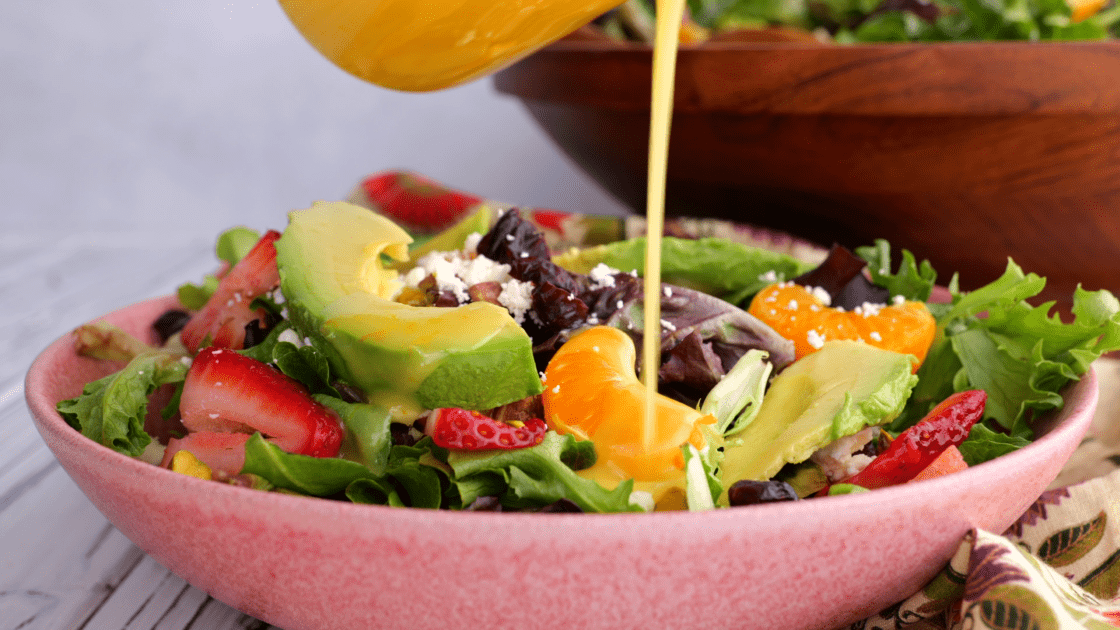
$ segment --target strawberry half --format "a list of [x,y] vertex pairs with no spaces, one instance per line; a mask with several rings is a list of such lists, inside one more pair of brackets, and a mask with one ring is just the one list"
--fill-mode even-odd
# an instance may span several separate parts
[[465,216],[470,208],[481,202],[482,198],[455,190],[433,180],[411,172],[389,171],[368,177],[360,184],[367,205],[396,222],[408,231],[417,234],[432,234],[450,226]]
[[245,335],[245,326],[254,321],[264,322],[266,315],[265,310],[249,308],[253,299],[271,291],[279,285],[279,276],[276,261],[275,241],[280,237],[280,233],[271,229],[257,243],[250,252],[223,275],[215,292],[203,308],[193,315],[181,331],[181,340],[190,352],[196,352],[210,338],[210,345],[221,347],[239,349],[244,347]]
[[215,472],[219,471],[231,476],[239,474],[245,463],[245,445],[251,435],[247,433],[223,433],[203,431],[189,434],[182,438],[173,438],[169,440],[163,459],[160,465],[165,468],[169,468],[176,453],[185,449]]
[[433,438],[434,443],[444,448],[466,450],[477,450],[498,449],[509,450],[534,446],[541,443],[548,427],[543,420],[536,418],[520,423],[524,426],[518,426],[495,420],[476,411],[466,410],[458,408],[440,408],[432,411],[425,422],[425,433]]
[[250,434],[257,431],[286,452],[319,457],[337,456],[344,434],[341,423],[333,412],[313,399],[303,385],[265,364],[228,349],[208,347],[196,356],[186,377],[181,396],[180,409],[183,425],[191,432],[237,433]]

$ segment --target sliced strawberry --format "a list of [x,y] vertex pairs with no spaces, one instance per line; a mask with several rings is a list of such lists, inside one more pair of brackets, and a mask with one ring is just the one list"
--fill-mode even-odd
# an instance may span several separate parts
[[220,471],[230,476],[239,474],[245,463],[245,445],[251,435],[247,433],[223,433],[203,431],[188,434],[185,438],[171,438],[160,466],[169,468],[176,453],[185,450],[216,472]]
[[498,449],[509,450],[534,446],[542,442],[547,426],[542,419],[536,418],[523,422],[518,426],[495,420],[478,412],[456,408],[440,408],[432,411],[425,422],[425,433],[432,437],[436,444],[444,448],[466,450],[479,450]]
[[183,425],[191,432],[261,433],[286,452],[321,457],[333,457],[338,453],[343,437],[343,427],[332,411],[313,400],[303,385],[265,364],[228,349],[208,347],[196,356],[186,377],[180,401],[180,409]]
[[450,226],[467,214],[468,209],[483,201],[480,197],[452,189],[440,183],[415,173],[399,171],[387,171],[366,178],[361,185],[369,205],[412,233],[431,234]]
[[193,315],[181,331],[181,339],[189,351],[196,352],[210,338],[210,345],[237,349],[244,348],[245,326],[254,321],[264,321],[266,314],[263,310],[249,308],[253,299],[269,292],[279,285],[279,276],[277,268],[275,242],[280,236],[279,232],[272,230],[264,235],[248,254],[222,276],[217,289],[203,308]]

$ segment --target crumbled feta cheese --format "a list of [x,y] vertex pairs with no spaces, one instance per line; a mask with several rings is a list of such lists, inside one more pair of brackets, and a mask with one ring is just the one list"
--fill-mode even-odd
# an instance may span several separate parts
[[545,372],[539,372],[539,377],[542,383],[546,382],[547,378],[547,376]]
[[799,305],[797,301],[792,299],[791,299],[787,305],[786,309],[793,311],[799,310],[798,309]]
[[660,323],[663,328],[671,332],[677,330],[676,326],[669,321],[661,318]]
[[477,254],[477,248],[479,243],[483,237],[482,233],[473,232],[467,236],[464,242],[464,251],[471,255]]
[[777,282],[778,278],[777,274],[774,270],[770,270],[758,276],[758,278],[760,281],[772,283]]
[[770,295],[764,299],[764,302],[771,303],[773,303],[777,301],[777,296],[773,294]]
[[673,293],[672,288],[668,286],[664,286],[662,290],[665,297],[670,298],[668,297],[672,297]]
[[620,299],[616,303],[616,308],[621,310],[622,309],[623,309],[625,305],[624,301]]
[[403,278],[404,283],[408,286],[413,287],[417,287],[419,284],[428,274],[427,270],[419,266],[417,266],[408,271]]
[[557,385],[552,389],[552,391],[554,394],[558,394],[560,391],[560,387],[561,386]]
[[597,353],[600,352],[600,347],[598,346],[593,346],[593,351]]
[[639,507],[646,512],[653,512],[655,508],[655,502],[651,493],[646,491],[635,490],[631,492],[628,499],[628,503]]
[[831,295],[826,290],[821,287],[809,287],[808,292],[823,304],[827,306],[831,304]]
[[811,304],[810,306],[810,310],[816,312],[820,311],[821,307],[817,304]]
[[869,335],[871,339],[877,342],[881,342],[882,340],[882,335],[877,331],[872,331]]
[[611,268],[604,263],[600,263],[591,269],[588,275],[592,282],[592,289],[601,289],[615,286],[615,281],[614,274],[619,273],[617,269]]
[[419,259],[415,267],[405,274],[404,281],[406,285],[415,288],[429,275],[434,276],[439,290],[451,292],[461,304],[469,301],[468,287],[484,282],[505,282],[509,280],[510,266],[495,261],[484,256],[470,256],[461,251],[452,252],[433,252]]
[[897,295],[892,297],[892,303],[897,306],[904,304],[906,301],[905,297],[901,295]]
[[597,317],[593,314],[588,316],[587,320],[586,320],[589,325],[598,325],[599,321]]
[[876,304],[866,302],[854,308],[854,313],[861,315],[866,318],[878,315],[881,310],[886,305],[880,304]]
[[511,278],[502,285],[502,290],[498,297],[498,302],[509,311],[511,315],[519,325],[524,323],[525,314],[532,308],[532,294],[534,287],[533,282],[524,282]]
[[294,330],[289,328],[284,330],[278,335],[277,340],[279,342],[286,342],[298,346],[296,347],[303,345],[301,340]]
[[824,345],[825,337],[816,330],[809,330],[807,334],[807,341],[809,345],[816,349],[820,349]]
[[509,265],[503,264],[483,256],[477,256],[465,262],[464,268],[458,275],[470,286],[484,282],[507,282],[510,278],[509,273],[511,269]]

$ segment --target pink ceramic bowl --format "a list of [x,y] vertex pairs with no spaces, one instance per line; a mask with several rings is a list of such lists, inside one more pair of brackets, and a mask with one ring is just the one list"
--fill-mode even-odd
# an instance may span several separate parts
[[[112,368],[75,355],[68,337],[47,347],[31,367],[26,384],[27,399],[39,432],[71,477],[108,518],[144,551],[192,584],[240,610],[287,629],[447,628],[765,628],[772,630],[834,627],[867,616],[915,592],[943,566],[970,527],[1000,532],[1010,525],[1054,478],[1089,426],[1097,400],[1097,379],[1092,372],[1066,393],[1066,405],[1043,438],[1018,452],[948,477],[869,493],[709,512],[606,515],[463,513],[358,505],[256,491],[186,477],[128,458],[89,441],[67,425],[55,411],[55,402],[78,394],[84,384]],[[174,299],[146,301],[105,316],[136,335],[148,335],[149,325]]]

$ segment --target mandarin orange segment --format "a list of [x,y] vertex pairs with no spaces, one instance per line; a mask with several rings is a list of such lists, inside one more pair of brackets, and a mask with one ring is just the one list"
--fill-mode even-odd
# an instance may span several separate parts
[[924,359],[936,333],[936,321],[923,302],[907,301],[885,305],[866,305],[851,311],[842,310],[828,306],[823,299],[807,287],[787,282],[769,286],[758,293],[752,301],[748,311],[795,344],[796,357],[800,358],[815,351],[827,340],[858,340],[886,350],[917,356],[919,361],[914,368],[915,372]]
[[594,467],[580,473],[612,488],[625,479],[636,479],[635,489],[643,489],[642,482],[653,484],[655,501],[671,487],[684,488],[684,462],[680,447],[687,442],[701,450],[707,444],[700,425],[715,423],[715,418],[660,394],[657,399],[657,422],[652,435],[643,444],[645,391],[635,372],[636,348],[627,333],[611,327],[593,327],[579,333],[561,347],[550,362],[545,373],[543,400],[546,421],[552,429],[594,442],[598,459]]

